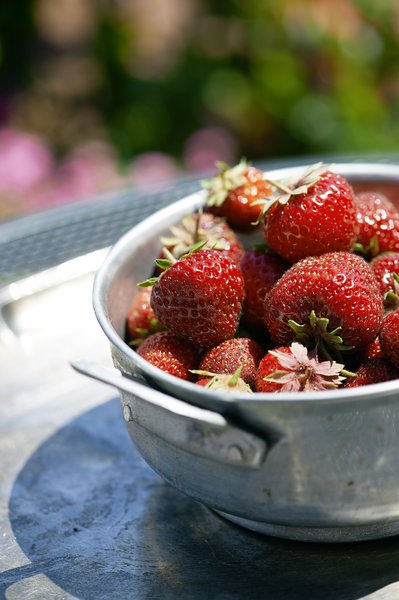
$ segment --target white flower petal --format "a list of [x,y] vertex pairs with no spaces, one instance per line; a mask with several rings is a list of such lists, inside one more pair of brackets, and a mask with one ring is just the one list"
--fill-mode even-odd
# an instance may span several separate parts
[[292,354],[300,364],[308,364],[308,362],[313,359],[309,359],[308,349],[303,345],[298,342],[293,342],[290,347]]
[[339,374],[344,367],[344,365],[336,362],[324,361],[325,362],[318,363],[316,368],[316,372],[318,375],[329,376],[334,376]]
[[270,350],[269,353],[276,357],[282,367],[289,370],[294,371],[300,366],[296,357],[291,354],[285,353],[278,350]]
[[309,186],[307,185],[302,185],[296,188],[292,191],[292,195],[299,195],[307,192]]
[[290,199],[292,194],[284,194],[280,196],[278,196],[278,202],[283,205],[287,204],[289,200]]
[[282,386],[280,392],[297,392],[301,391],[301,385],[298,379],[293,378]]
[[278,371],[269,375],[264,378],[267,381],[272,381],[279,384],[284,384],[288,382],[296,380],[296,376],[295,372],[291,371],[290,372],[284,371]]

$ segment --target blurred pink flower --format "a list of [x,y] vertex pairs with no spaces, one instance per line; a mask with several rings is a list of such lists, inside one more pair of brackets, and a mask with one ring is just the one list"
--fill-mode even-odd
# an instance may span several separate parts
[[92,140],[76,148],[60,165],[54,175],[55,192],[54,199],[55,203],[70,201],[80,198],[88,197],[100,192],[121,187],[121,176],[118,169],[116,155],[113,149],[103,142]]
[[137,188],[147,191],[158,191],[169,181],[182,173],[174,159],[162,153],[154,152],[139,155],[132,162],[126,172],[122,173],[118,163],[116,151],[111,145],[99,140],[90,140],[77,147],[57,165],[52,158],[49,148],[38,138],[10,128],[0,130],[0,219],[78,200],[93,197],[99,193],[133,185]]
[[71,163],[85,169],[87,174],[89,174],[96,187],[100,191],[109,190],[122,185],[123,179],[121,171],[118,164],[118,158],[115,148],[106,142],[99,140],[88,140],[76,148],[67,160],[65,164]]
[[49,177],[38,186],[31,190],[27,202],[31,208],[40,207],[57,204],[61,204],[89,197],[102,192],[123,186],[123,179],[118,168],[116,154],[113,148],[104,142],[94,140],[90,140],[79,146],[55,169]]
[[96,194],[96,187],[91,175],[86,169],[84,164],[75,159],[68,159],[65,163],[61,164],[49,177],[38,185],[28,191],[25,196],[26,209],[29,210],[40,208],[44,208],[59,204],[63,204]]
[[41,138],[25,132],[9,127],[4,127],[0,132],[0,192],[16,193],[23,192],[36,185],[50,174],[53,167],[53,159],[49,148]]
[[156,152],[148,152],[137,156],[132,162],[127,174],[127,180],[136,187],[148,191],[156,191],[162,188],[163,184],[167,181],[179,176],[181,173],[177,164],[174,159],[162,153]]
[[236,144],[232,135],[226,129],[215,127],[213,128],[203,128],[195,132],[188,139],[184,151],[184,164],[188,171],[193,172],[204,172],[214,169],[216,161],[223,161],[229,164],[236,162]]

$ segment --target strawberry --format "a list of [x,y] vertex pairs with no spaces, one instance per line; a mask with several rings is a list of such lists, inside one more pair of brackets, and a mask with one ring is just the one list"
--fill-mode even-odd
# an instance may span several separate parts
[[170,227],[170,234],[161,238],[161,241],[166,249],[177,259],[187,253],[193,246],[199,242],[206,242],[205,247],[219,250],[238,264],[244,253],[244,249],[236,234],[229,226],[223,218],[220,218],[210,213],[197,213],[193,215],[186,215],[177,225]]
[[345,379],[340,373],[345,365],[330,361],[320,362],[317,356],[309,353],[306,347],[294,341],[290,346],[281,347],[274,350],[270,350],[261,361],[258,368],[256,379],[256,392],[295,392],[328,390],[338,387]]
[[356,377],[347,380],[345,387],[353,388],[391,380],[399,378],[399,370],[391,363],[383,357],[379,356],[366,360],[360,367],[357,373]]
[[342,176],[331,171],[325,166],[318,164],[307,170],[301,178],[293,183],[280,183],[272,182],[282,193],[265,204],[262,227],[266,244],[290,264],[310,255],[319,255],[330,252],[351,250],[356,239],[357,224],[353,189]]
[[379,337],[383,354],[399,369],[399,308],[386,316],[383,321]]
[[242,231],[249,231],[255,228],[254,224],[258,219],[263,207],[257,203],[271,194],[270,184],[265,182],[263,172],[242,160],[239,164],[231,168],[224,163],[218,162],[219,173],[209,180],[202,183],[207,190],[206,207],[215,214],[225,217],[230,225],[235,229]]
[[234,374],[240,366],[241,370],[240,377],[248,384],[254,388],[257,367],[264,353],[262,348],[259,344],[252,340],[247,338],[234,338],[225,341],[207,351],[200,362],[199,371],[212,372],[216,374]]
[[196,377],[191,371],[197,367],[198,361],[198,354],[194,345],[169,331],[165,331],[152,334],[143,341],[137,349],[137,353],[150,363],[162,370],[172,375],[188,381],[195,381]]
[[254,248],[246,251],[241,262],[241,270],[245,284],[245,298],[243,308],[242,323],[248,328],[258,332],[264,329],[263,310],[264,299],[267,293],[287,269],[288,265],[279,257],[264,250]]
[[391,309],[399,308],[399,252],[387,252],[377,256],[369,263],[379,284],[381,293],[383,297],[385,306]]
[[303,259],[286,271],[266,296],[264,305],[266,325],[274,342],[279,345],[287,345],[295,338],[308,346],[317,343],[324,356],[329,356],[328,347],[334,352],[348,349],[352,347],[357,350],[367,345],[378,335],[383,317],[383,305],[377,282],[371,269],[363,258],[348,252],[335,252]]
[[209,384],[212,378],[211,376],[207,376],[209,377],[204,377],[195,382],[195,384],[200,386],[203,387],[209,387]]
[[380,253],[388,251],[399,252],[399,212],[384,194],[376,192],[362,192],[357,195],[355,199],[356,211],[356,216],[358,224],[358,231],[357,242],[355,250],[369,256],[373,257]]
[[383,352],[382,351],[380,342],[378,337],[377,337],[365,348],[364,353],[363,355],[365,359],[370,359],[383,356]]
[[150,280],[142,285],[152,285],[151,304],[156,316],[169,330],[203,348],[209,348],[234,336],[239,322],[244,296],[244,282],[239,267],[232,261],[217,250],[198,249],[178,260],[163,272],[157,280]]
[[151,292],[151,288],[140,288],[134,298],[128,312],[126,326],[129,340],[132,345],[137,346],[147,337],[152,333],[165,329],[155,316],[150,303]]

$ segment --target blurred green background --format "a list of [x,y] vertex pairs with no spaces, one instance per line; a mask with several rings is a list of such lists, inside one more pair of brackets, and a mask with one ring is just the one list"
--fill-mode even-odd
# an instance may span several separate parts
[[359,153],[396,153],[399,147],[399,2],[395,0],[219,0],[23,0],[0,3],[0,120],[0,219],[128,185],[152,188],[179,174],[209,172],[218,158],[232,163],[244,156],[251,160],[314,154]]

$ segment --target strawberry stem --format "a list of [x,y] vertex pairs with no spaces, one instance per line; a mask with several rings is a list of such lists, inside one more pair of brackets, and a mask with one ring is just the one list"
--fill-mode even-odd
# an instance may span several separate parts
[[323,341],[319,338],[317,341],[317,350],[320,355],[327,360],[331,361],[329,362],[334,362],[334,360]]
[[197,244],[201,239],[199,232],[200,230],[200,222],[203,212],[201,207],[197,212],[195,223],[195,227],[193,237],[194,244]]
[[182,258],[186,258],[190,256],[195,252],[203,248],[208,242],[208,240],[203,240],[205,241],[200,241],[194,244]]
[[161,270],[165,270],[169,268],[173,263],[168,259],[156,259],[155,263]]

